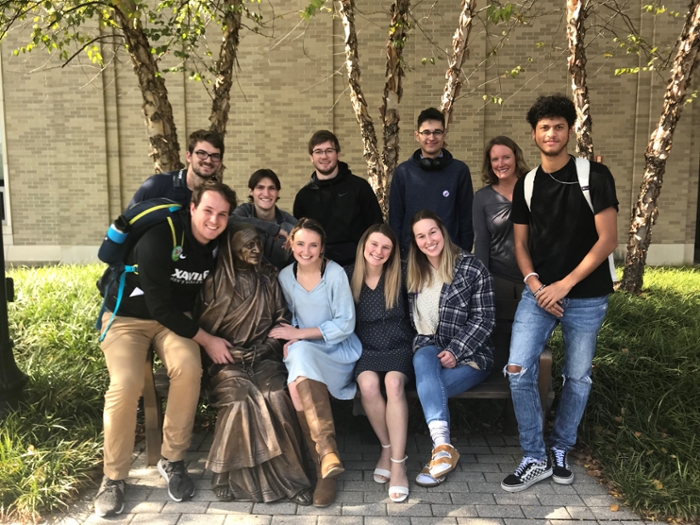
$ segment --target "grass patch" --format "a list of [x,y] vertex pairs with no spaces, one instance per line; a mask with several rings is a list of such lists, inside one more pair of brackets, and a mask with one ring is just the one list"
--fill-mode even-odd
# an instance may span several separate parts
[[[600,331],[593,372],[593,388],[580,430],[582,440],[601,464],[605,476],[616,485],[626,501],[635,511],[657,519],[669,517],[696,522],[700,517],[700,349],[700,268],[658,268],[646,270],[645,291],[640,297],[618,292],[611,296],[607,317]],[[556,364],[561,362],[561,337],[553,341]],[[558,369],[554,378],[561,378]]]
[[[700,517],[700,387],[697,382],[700,375],[700,269],[648,269],[645,278],[646,293],[638,297],[615,293],[600,334],[593,374],[593,389],[581,428],[581,441],[590,448],[604,472],[634,510],[655,518],[672,517],[690,521]],[[27,404],[6,419],[0,429],[0,518],[35,520],[39,515],[62,507],[97,472],[101,460],[103,395],[109,381],[93,326],[101,302],[94,283],[102,270],[101,264],[12,270],[18,297],[10,307],[10,332],[15,344],[15,354],[20,368],[31,377],[25,392]],[[484,402],[469,413],[453,410],[454,427],[459,431],[498,431],[502,407]],[[337,424],[339,432],[358,432],[357,420],[350,417],[351,403],[333,407],[343,413]],[[411,431],[425,432],[419,407],[411,408]],[[214,412],[202,404],[198,420],[204,426],[213,424]],[[556,364],[561,362],[561,337],[555,334],[552,342]],[[556,369],[555,382],[561,376]]]
[[14,353],[19,367],[31,378],[25,390],[25,404],[5,419],[0,430],[0,517],[35,521],[41,512],[62,507],[90,477],[101,460],[101,437],[103,398],[108,378],[93,326],[100,306],[100,299],[94,284],[103,269],[102,265],[85,266],[67,266],[12,270],[8,273],[15,281],[17,296],[15,302],[9,304],[10,334],[15,343]]

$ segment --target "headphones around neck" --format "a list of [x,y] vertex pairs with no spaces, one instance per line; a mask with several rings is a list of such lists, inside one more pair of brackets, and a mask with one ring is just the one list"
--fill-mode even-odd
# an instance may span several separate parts
[[426,171],[436,171],[440,170],[445,166],[446,162],[446,156],[439,156],[441,157],[434,158],[424,157],[419,159],[418,163],[421,168]]

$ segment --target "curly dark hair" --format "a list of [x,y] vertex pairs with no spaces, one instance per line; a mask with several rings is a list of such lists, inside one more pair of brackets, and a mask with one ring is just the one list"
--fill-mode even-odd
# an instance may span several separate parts
[[570,128],[574,126],[577,117],[575,106],[572,100],[560,93],[548,96],[540,96],[529,110],[526,118],[532,129],[535,129],[539,121],[546,118],[556,118],[560,117],[566,120]]

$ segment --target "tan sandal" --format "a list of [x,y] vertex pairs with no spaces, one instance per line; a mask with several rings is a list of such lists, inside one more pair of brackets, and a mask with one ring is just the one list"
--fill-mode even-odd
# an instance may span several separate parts
[[415,483],[420,486],[429,488],[438,486],[445,481],[446,476],[436,477],[431,476],[429,469],[430,465],[428,462],[422,469],[416,478]]
[[429,467],[429,472],[432,477],[444,476],[455,469],[460,458],[459,452],[450,444],[442,444],[435,447],[432,452],[432,455]]

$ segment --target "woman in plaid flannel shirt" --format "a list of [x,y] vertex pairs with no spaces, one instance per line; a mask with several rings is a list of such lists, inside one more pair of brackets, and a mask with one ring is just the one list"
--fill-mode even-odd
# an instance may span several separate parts
[[412,236],[409,250],[407,278],[410,317],[417,333],[413,342],[416,387],[433,443],[431,459],[415,481],[421,486],[434,486],[444,481],[445,475],[455,469],[460,455],[450,442],[448,398],[470,389],[481,382],[488,376],[493,365],[493,347],[490,336],[495,324],[495,303],[492,278],[485,266],[471,254],[461,249],[452,242],[445,227],[439,217],[428,209],[415,214],[411,223]]

